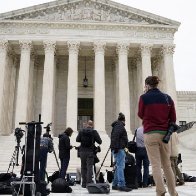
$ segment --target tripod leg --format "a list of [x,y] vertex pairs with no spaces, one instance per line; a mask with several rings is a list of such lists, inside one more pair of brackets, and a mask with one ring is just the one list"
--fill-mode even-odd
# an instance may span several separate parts
[[104,163],[107,156],[109,152],[110,148],[111,147],[109,147],[104,158],[98,171],[95,176],[96,180],[98,176]]
[[58,168],[59,168],[59,172],[60,172],[60,168],[58,160],[56,154],[55,149],[53,152],[55,157]]
[[45,169],[45,174],[47,179],[47,183],[49,183],[48,176],[48,174]]

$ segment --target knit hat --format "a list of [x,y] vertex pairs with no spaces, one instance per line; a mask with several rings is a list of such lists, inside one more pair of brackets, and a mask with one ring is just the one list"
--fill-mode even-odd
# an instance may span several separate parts
[[125,121],[125,115],[124,114],[120,112],[118,118],[119,121]]

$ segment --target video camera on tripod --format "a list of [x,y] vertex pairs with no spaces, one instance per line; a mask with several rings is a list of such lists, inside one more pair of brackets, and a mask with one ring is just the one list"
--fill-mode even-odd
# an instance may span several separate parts
[[22,133],[25,132],[25,131],[20,128],[16,128],[14,134],[16,138],[17,144],[20,144],[22,138],[24,134]]
[[19,166],[19,161],[18,163],[19,155],[19,150],[20,152],[20,149],[23,154],[23,150],[20,145],[21,140],[24,134],[22,133],[25,132],[25,131],[20,128],[16,128],[14,132],[15,138],[16,136],[17,145],[16,145],[12,156],[8,167],[7,173],[8,173],[12,165],[12,174],[13,172],[15,164],[17,166]]
[[46,129],[46,133],[44,133],[44,136],[48,137],[52,139],[53,139],[51,136],[50,132],[51,130],[52,123],[53,122],[49,123],[46,125],[47,126],[43,128]]

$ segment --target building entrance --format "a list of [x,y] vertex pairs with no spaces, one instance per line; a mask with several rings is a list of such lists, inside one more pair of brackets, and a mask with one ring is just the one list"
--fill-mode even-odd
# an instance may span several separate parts
[[83,128],[83,123],[85,123],[89,120],[93,120],[93,99],[91,98],[78,98],[78,116],[77,129],[79,130]]

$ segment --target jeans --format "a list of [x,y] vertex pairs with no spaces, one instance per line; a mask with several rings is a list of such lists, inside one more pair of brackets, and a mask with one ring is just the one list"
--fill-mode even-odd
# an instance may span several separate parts
[[40,179],[41,181],[45,181],[45,177],[46,171],[47,160],[48,148],[44,148],[44,147],[40,149],[40,172],[39,170]]
[[[136,152],[135,154],[137,170],[137,180],[139,184],[147,185],[148,184],[149,168],[149,162],[147,152],[145,147],[141,148],[143,147],[138,147]],[[143,175],[142,174],[142,164],[143,166]],[[142,179],[142,175],[143,177]]]
[[67,169],[69,164],[70,156],[66,156],[65,158],[60,158],[61,163],[60,178],[61,178],[65,179]]
[[124,168],[125,170],[125,157],[126,155],[124,149],[121,149],[117,152],[119,153],[114,153],[114,151],[112,151],[114,157],[115,163],[116,168],[114,173],[114,177],[113,181],[112,186],[124,187],[125,185]]

